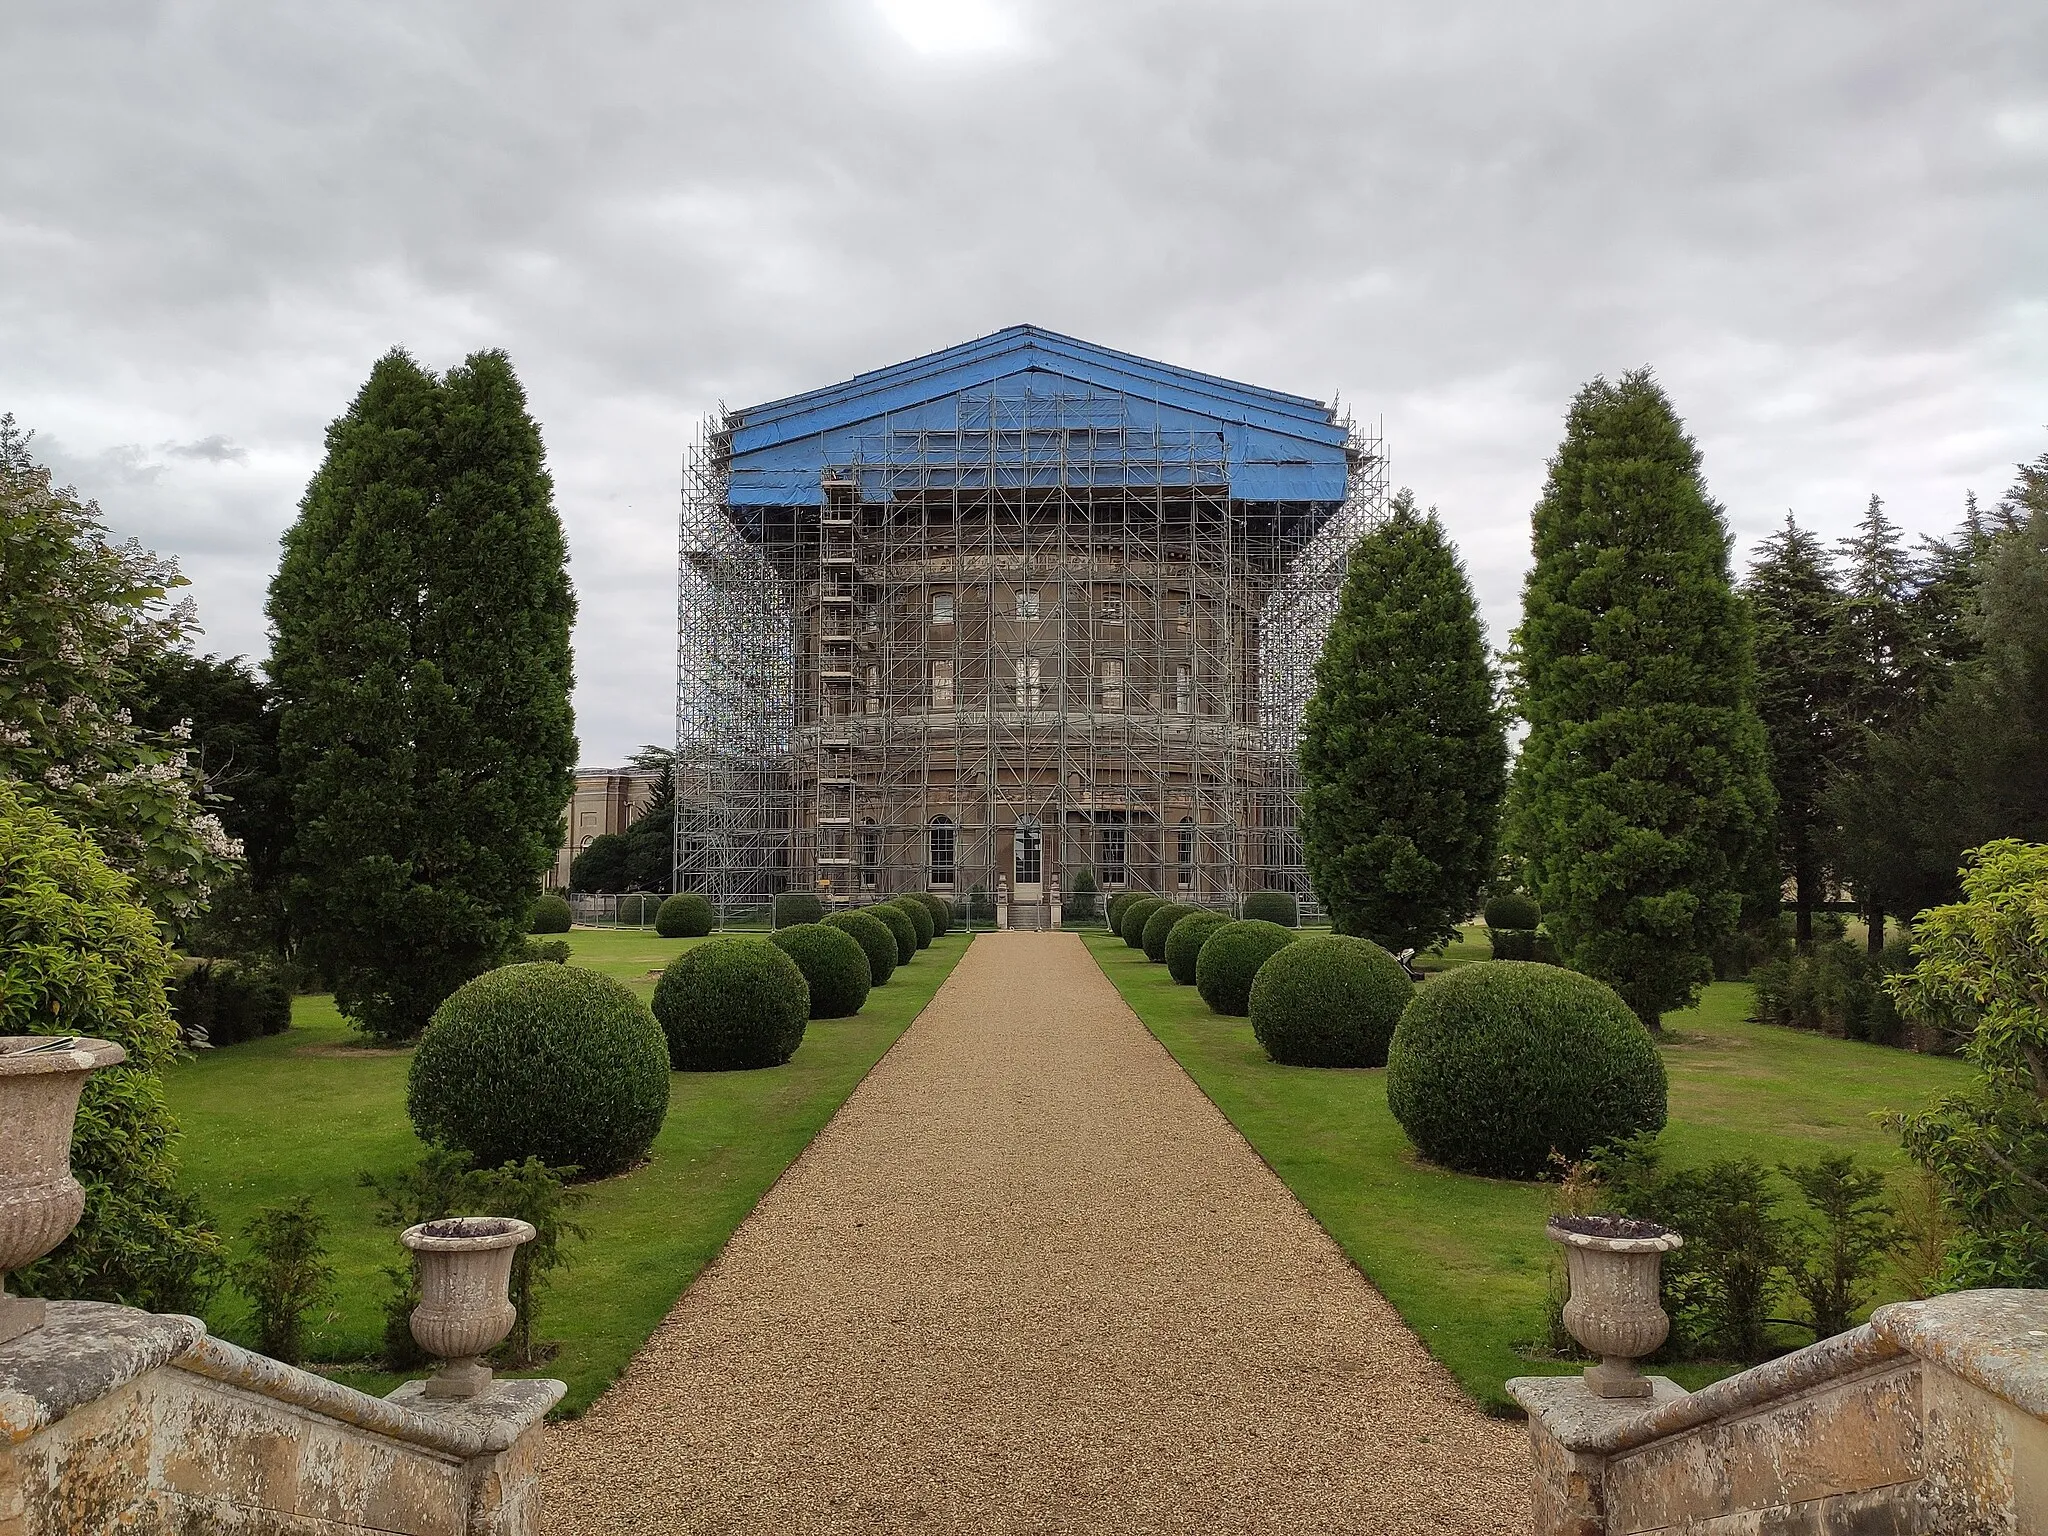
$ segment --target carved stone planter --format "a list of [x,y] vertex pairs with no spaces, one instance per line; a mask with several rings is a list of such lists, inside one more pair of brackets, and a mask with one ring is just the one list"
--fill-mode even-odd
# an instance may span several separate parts
[[1635,1361],[1653,1352],[1669,1334],[1669,1320],[1659,1302],[1662,1254],[1683,1246],[1680,1234],[1653,1223],[1612,1216],[1554,1216],[1547,1223],[1546,1235],[1564,1248],[1570,1289],[1562,1317],[1573,1338],[1585,1349],[1602,1357],[1601,1363],[1583,1372],[1589,1388],[1601,1398],[1649,1397],[1652,1384],[1636,1369]]
[[69,1149],[80,1095],[88,1072],[125,1060],[125,1050],[116,1043],[83,1037],[27,1036],[0,1038],[0,1343],[43,1326],[46,1305],[39,1299],[5,1296],[4,1275],[47,1254],[68,1236],[84,1211],[84,1192],[69,1170]]
[[508,1297],[509,1276],[516,1248],[536,1236],[535,1227],[521,1220],[496,1217],[453,1217],[417,1225],[401,1233],[401,1242],[417,1256],[423,1297],[410,1316],[411,1331],[422,1348],[443,1362],[423,1389],[426,1398],[455,1399],[472,1397],[491,1381],[491,1373],[480,1357],[507,1337],[517,1314]]

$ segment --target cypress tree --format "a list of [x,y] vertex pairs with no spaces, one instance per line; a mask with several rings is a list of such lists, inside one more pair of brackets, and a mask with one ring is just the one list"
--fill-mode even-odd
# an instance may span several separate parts
[[309,486],[269,595],[274,637],[270,673],[280,700],[280,765],[292,802],[291,903],[308,958],[334,981],[338,1005],[362,1029],[387,1040],[416,1036],[438,1004],[464,981],[497,963],[522,930],[527,908],[560,843],[563,807],[573,790],[570,630],[575,608],[539,432],[504,354],[479,352],[441,381],[397,349],[380,360],[348,411],[328,429],[326,459]]
[[1303,779],[1301,826],[1306,871],[1340,933],[1370,937],[1389,949],[1430,947],[1455,935],[1494,870],[1499,809],[1506,782],[1506,739],[1475,599],[1469,581],[1434,510],[1421,515],[1405,488],[1393,499],[1390,518],[1362,540],[1351,557],[1340,605],[1316,669],[1316,686],[1306,711],[1301,756]]
[[1517,633],[1521,708],[1530,728],[1517,768],[1511,834],[1554,937],[1571,966],[1612,985],[1645,1025],[1655,1030],[1664,1012],[1690,1003],[1710,976],[1712,947],[1737,926],[1745,881],[1770,836],[1775,811],[1764,732],[1754,708],[1754,666],[1749,611],[1730,586],[1726,523],[1703,485],[1698,450],[1648,370],[1588,384],[1574,400],[1533,521],[1535,563],[1525,582],[1523,623]]
[[1850,723],[1847,717],[1851,692],[1850,641],[1826,551],[1813,533],[1799,527],[1789,512],[1783,529],[1760,545],[1744,586],[1754,619],[1758,711],[1768,739],[1777,804],[1776,836],[1779,871],[1795,885],[1795,937],[1800,949],[1811,948],[1813,906],[1825,898],[1831,823],[1822,798],[1843,765]]

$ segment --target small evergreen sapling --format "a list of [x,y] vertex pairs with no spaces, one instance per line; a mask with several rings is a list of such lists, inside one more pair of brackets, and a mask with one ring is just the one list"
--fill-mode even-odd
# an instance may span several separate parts
[[248,1252],[230,1263],[231,1279],[250,1301],[259,1352],[292,1365],[305,1359],[306,1316],[332,1295],[337,1275],[325,1248],[326,1221],[314,1210],[310,1196],[301,1196],[291,1201],[262,1207],[243,1230]]

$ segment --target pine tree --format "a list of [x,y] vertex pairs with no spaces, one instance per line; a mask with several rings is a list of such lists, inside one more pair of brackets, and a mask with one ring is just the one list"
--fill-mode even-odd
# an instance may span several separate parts
[[1775,811],[1763,728],[1754,710],[1754,667],[1748,610],[1729,585],[1727,527],[1701,479],[1699,453],[1650,373],[1592,382],[1575,398],[1534,519],[1534,565],[1525,582],[1523,622],[1516,635],[1520,708],[1530,727],[1518,767],[1511,834],[1554,937],[1570,965],[1610,984],[1653,1030],[1665,1011],[1690,1003],[1711,975],[1711,950],[1738,923],[1744,881],[1770,837]]
[[1769,744],[1777,803],[1777,854],[1781,877],[1794,882],[1795,940],[1802,949],[1812,946],[1812,910],[1826,895],[1831,824],[1822,796],[1842,766],[1850,722],[1847,717],[1851,690],[1850,639],[1825,549],[1813,533],[1799,527],[1789,512],[1783,529],[1760,545],[1743,588],[1754,618],[1758,710]]
[[539,432],[504,354],[480,352],[440,381],[398,349],[381,359],[347,413],[329,428],[326,459],[308,488],[269,596],[275,638],[269,670],[281,702],[280,759],[293,810],[291,906],[308,957],[333,979],[340,1008],[364,1030],[388,1040],[417,1035],[441,999],[505,954],[560,843],[575,746],[570,700],[572,595]]
[[1454,936],[1495,869],[1497,818],[1507,775],[1504,731],[1473,591],[1435,512],[1419,514],[1410,491],[1394,497],[1388,519],[1362,540],[1352,555],[1339,609],[1316,668],[1316,688],[1307,708],[1301,752],[1303,780],[1301,827],[1306,871],[1340,932],[1370,937],[1391,949],[1430,947]]

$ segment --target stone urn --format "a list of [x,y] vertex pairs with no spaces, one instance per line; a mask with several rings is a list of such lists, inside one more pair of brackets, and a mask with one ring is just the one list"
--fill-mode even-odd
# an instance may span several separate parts
[[452,1217],[413,1226],[401,1234],[401,1242],[416,1255],[423,1299],[410,1315],[411,1331],[419,1345],[442,1362],[423,1389],[425,1398],[456,1399],[472,1397],[491,1381],[491,1373],[480,1357],[507,1337],[517,1314],[507,1294],[515,1250],[536,1236],[535,1227],[521,1220],[498,1217]]
[[112,1042],[78,1036],[0,1036],[0,1344],[42,1326],[46,1305],[39,1299],[6,1296],[4,1275],[47,1254],[68,1236],[84,1211],[84,1192],[69,1170],[69,1152],[78,1103],[87,1073],[125,1060],[125,1049]]
[[1569,1290],[1562,1317],[1570,1334],[1585,1350],[1602,1357],[1600,1364],[1586,1368],[1584,1378],[1593,1392],[1603,1398],[1634,1398],[1651,1396],[1653,1386],[1637,1369],[1635,1361],[1653,1352],[1669,1334],[1669,1320],[1659,1303],[1662,1255],[1683,1246],[1679,1233],[1650,1222],[1609,1215],[1588,1216],[1552,1216],[1545,1234],[1565,1250]]

